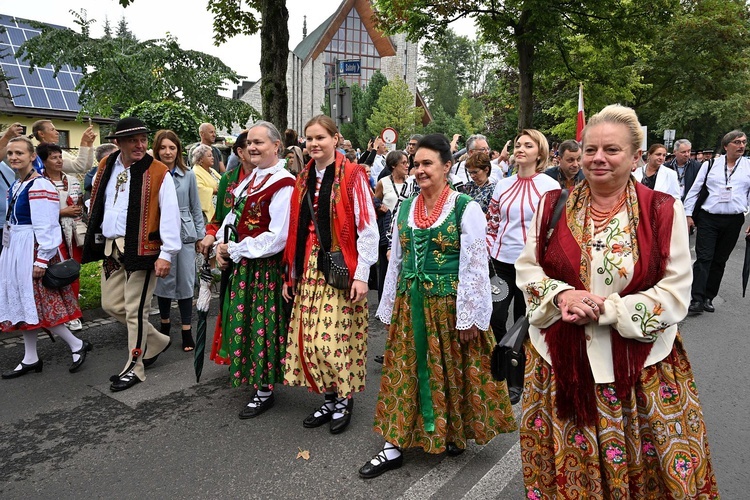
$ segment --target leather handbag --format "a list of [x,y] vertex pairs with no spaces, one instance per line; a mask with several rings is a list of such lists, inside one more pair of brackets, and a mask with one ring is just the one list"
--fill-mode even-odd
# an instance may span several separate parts
[[[497,344],[493,350],[491,358],[491,372],[494,378],[499,381],[503,381],[516,371],[512,370],[525,363],[525,355],[523,351],[523,344],[528,336],[529,324],[528,316],[524,315],[516,321]],[[549,228],[545,237],[545,241],[549,241],[560,218],[569,194],[568,190],[562,190],[550,221]],[[513,386],[519,386],[518,381],[514,381]]]
[[710,172],[714,164],[714,160],[713,158],[709,160],[709,163],[704,181],[695,203],[692,214],[693,221],[697,223],[699,216],[699,212],[702,206],[708,197],[709,194],[707,186],[707,179]]
[[[340,290],[348,290],[351,285],[350,274],[349,269],[345,262],[343,254],[341,251],[332,252],[322,249],[323,259],[319,259],[318,268],[323,274],[328,285]],[[322,247],[323,245],[312,201],[312,196],[309,190],[306,197],[310,210],[312,220],[318,241]]]
[[42,283],[46,288],[55,289],[60,289],[72,284],[75,280],[79,278],[81,264],[73,259],[69,259],[49,265],[42,279]]

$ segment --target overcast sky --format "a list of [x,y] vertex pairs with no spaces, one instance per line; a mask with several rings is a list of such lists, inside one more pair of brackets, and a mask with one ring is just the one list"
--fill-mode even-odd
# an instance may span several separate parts
[[[213,46],[213,19],[206,6],[209,0],[137,0],[124,10],[116,0],[16,0],[11,2],[3,1],[0,5],[0,14],[77,28],[69,11],[86,10],[88,18],[97,20],[92,30],[93,36],[102,36],[105,18],[109,20],[114,27],[124,15],[132,32],[140,40],[163,38],[167,32],[177,38],[182,48],[201,51],[220,57],[228,66],[247,79],[256,80],[260,78],[259,62],[260,56],[260,36],[237,36],[219,47]],[[289,14],[290,51],[302,40],[303,16],[307,16],[308,34],[334,13],[342,0],[286,0]],[[471,23],[465,22],[454,27],[458,33],[467,34],[471,32]],[[175,6],[179,6],[179,12],[175,12]]]

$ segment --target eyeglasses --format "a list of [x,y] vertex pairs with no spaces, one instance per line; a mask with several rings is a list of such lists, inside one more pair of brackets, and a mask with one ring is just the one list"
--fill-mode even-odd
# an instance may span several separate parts
[[469,150],[473,152],[477,151],[484,152],[488,153],[491,150],[487,147],[483,148],[476,148]]
[[415,142],[413,143],[408,143],[408,146],[411,147],[416,147],[417,145],[417,143]]
[[479,174],[480,172],[480,170],[469,170],[467,171],[470,176],[473,177]]
[[730,142],[733,144],[739,146],[743,146],[747,144],[747,139],[742,140],[738,139]]

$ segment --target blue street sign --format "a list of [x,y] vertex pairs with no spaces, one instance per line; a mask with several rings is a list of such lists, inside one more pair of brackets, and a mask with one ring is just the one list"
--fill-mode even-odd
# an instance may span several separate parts
[[339,74],[348,75],[359,75],[361,70],[361,60],[342,60],[338,62],[339,70]]

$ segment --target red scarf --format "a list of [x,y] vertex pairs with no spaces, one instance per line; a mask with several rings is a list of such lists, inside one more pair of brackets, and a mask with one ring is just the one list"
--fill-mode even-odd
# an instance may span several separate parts
[[[594,381],[587,352],[584,327],[559,320],[541,332],[547,344],[557,383],[556,405],[558,416],[564,419],[571,419],[582,425],[594,425],[597,421],[597,413]],[[655,191],[635,183],[639,217],[631,221],[636,227],[637,242],[640,257],[635,263],[633,279],[619,295],[624,296],[651,288],[663,277],[669,257],[674,197]],[[547,276],[567,283],[579,290],[586,289],[579,276],[581,264],[581,248],[568,227],[567,217],[561,217],[549,242],[547,250],[543,252],[544,238],[538,238],[537,257]],[[653,344],[624,338],[612,327],[611,332],[612,351],[616,390],[619,399],[627,399],[641,372]],[[549,222],[560,192],[556,190],[548,193],[539,233],[543,235],[547,233]],[[582,189],[589,189],[585,182],[574,189],[566,205],[566,213],[575,207],[578,196]]]
[[[347,160],[338,150],[335,154],[335,171],[331,200],[332,242],[336,237],[352,279],[357,267],[358,255],[356,246],[357,230],[363,230],[366,225],[370,223],[368,205],[374,204],[368,188],[367,176],[364,168]],[[294,265],[296,253],[305,249],[297,249],[297,238],[301,207],[307,190],[309,175],[315,175],[312,171],[315,167],[315,160],[311,160],[306,167],[298,176],[292,197],[289,229],[286,247],[284,253],[284,261],[290,270]],[[359,226],[355,224],[354,207],[354,192],[359,203]],[[303,270],[296,269],[297,279],[301,278]],[[291,274],[287,273],[287,284],[291,285]]]

